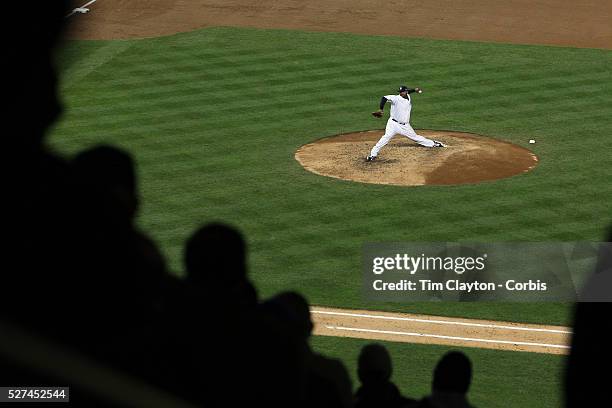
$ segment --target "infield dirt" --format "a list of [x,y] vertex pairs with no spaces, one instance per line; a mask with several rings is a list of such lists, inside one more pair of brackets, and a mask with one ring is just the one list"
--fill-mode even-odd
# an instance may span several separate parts
[[539,44],[612,49],[612,2],[604,0],[585,0],[578,2],[547,0],[534,1],[524,0],[493,1],[487,0],[464,0],[460,2],[449,0],[418,1],[414,0],[314,0],[306,2],[299,0],[262,0],[255,2],[247,0],[100,0],[90,6],[91,13],[75,15],[70,37],[82,39],[113,39],[160,36],[215,26],[251,27],[351,33],[527,44]]
[[399,342],[434,344],[465,347],[471,347],[554,354],[568,354],[571,330],[566,327],[456,318],[371,311],[324,308],[315,306],[311,311],[315,325],[314,334],[318,335],[348,337]]

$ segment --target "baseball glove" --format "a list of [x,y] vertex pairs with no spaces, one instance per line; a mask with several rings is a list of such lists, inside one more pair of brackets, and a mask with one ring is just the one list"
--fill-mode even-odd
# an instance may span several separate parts
[[381,118],[383,116],[383,112],[381,111],[374,111],[373,113],[372,111],[372,116],[376,117],[377,118]]

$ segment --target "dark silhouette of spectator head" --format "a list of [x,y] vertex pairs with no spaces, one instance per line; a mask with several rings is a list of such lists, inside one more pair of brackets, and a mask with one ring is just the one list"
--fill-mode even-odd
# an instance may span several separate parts
[[[280,358],[293,363],[293,376],[300,384],[299,388],[303,407],[338,407],[343,408],[352,406],[352,387],[349,375],[341,361],[321,355],[311,349],[308,340],[312,333],[314,325],[311,319],[309,304],[305,297],[296,292],[289,291],[281,293],[262,303],[260,310],[265,314],[272,317],[276,320],[281,331],[281,336],[286,338],[290,341],[284,345],[285,356]],[[283,342],[278,342],[277,348],[283,350]],[[291,373],[291,368],[283,370],[287,373]],[[283,381],[290,379],[285,374]]]
[[205,294],[204,298],[200,297],[203,302],[220,302],[233,309],[238,309],[254,307],[257,302],[257,292],[247,276],[246,257],[246,245],[241,233],[234,228],[220,223],[213,223],[204,226],[197,230],[187,241],[184,256],[184,261],[187,273],[186,282],[188,287]]
[[403,396],[396,385],[391,381],[392,369],[392,362],[390,354],[384,346],[380,344],[373,343],[367,345],[362,348],[358,359],[358,375],[361,385],[355,394],[354,406],[357,408],[372,408],[376,407],[399,408],[415,407],[416,401],[410,398]]
[[451,351],[444,355],[435,367],[432,386],[433,390],[448,393],[467,394],[471,383],[472,373],[472,368],[471,363],[467,356],[463,353],[458,351]]
[[363,347],[358,358],[358,376],[362,384],[385,382],[390,380],[392,372],[392,363],[391,358],[387,350],[383,345],[377,344],[370,344]]
[[138,207],[138,199],[136,175],[134,162],[130,154],[115,147],[109,146],[99,146],[79,153],[73,161],[74,171],[81,187],[95,193],[102,197],[97,197],[96,201],[106,204],[115,217],[120,217],[131,222],[135,217]]
[[246,279],[246,245],[242,236],[235,228],[219,223],[213,223],[204,226],[199,229],[188,239],[185,252],[185,261],[188,281],[198,284],[214,283],[223,287],[229,287],[234,285],[238,282]]
[[265,302],[264,307],[280,317],[283,322],[291,328],[293,333],[299,338],[306,339],[310,337],[314,326],[311,318],[309,306],[307,300],[299,293],[290,291],[281,293],[277,295]]

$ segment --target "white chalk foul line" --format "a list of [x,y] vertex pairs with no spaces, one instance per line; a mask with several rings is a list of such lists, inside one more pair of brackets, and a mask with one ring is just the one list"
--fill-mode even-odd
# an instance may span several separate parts
[[451,336],[417,333],[381,330],[367,329],[346,327],[332,326],[324,326],[329,329],[347,331],[373,333],[418,337],[426,337],[450,340],[455,340],[471,342],[491,343],[498,344],[507,344],[527,346],[568,349],[571,347],[564,345],[560,345],[541,343],[524,342],[516,341],[470,338]]
[[315,310],[311,310],[311,313],[344,316],[369,318],[386,320],[407,321],[423,323],[439,324],[463,326],[488,328],[512,330],[523,331],[568,334],[572,334],[572,331],[553,329],[549,329],[525,327],[502,325],[492,324],[474,323],[441,320],[435,320],[412,318],[377,315],[373,314],[365,314],[342,312],[334,312]]
[[96,2],[98,0],[90,0],[89,2],[82,6],[81,7],[81,8],[85,8],[92,4]]
[[96,2],[98,0],[90,0],[89,2],[80,7],[78,7],[74,9],[68,14],[64,17],[67,18],[78,12],[85,9],[90,5]]

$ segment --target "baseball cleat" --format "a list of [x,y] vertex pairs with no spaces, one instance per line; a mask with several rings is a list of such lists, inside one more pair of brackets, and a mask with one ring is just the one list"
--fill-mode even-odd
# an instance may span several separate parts
[[434,140],[434,146],[432,147],[446,147],[446,145],[438,141]]
[[366,161],[370,162],[375,160],[376,158],[376,156],[369,156],[369,154],[366,158]]

